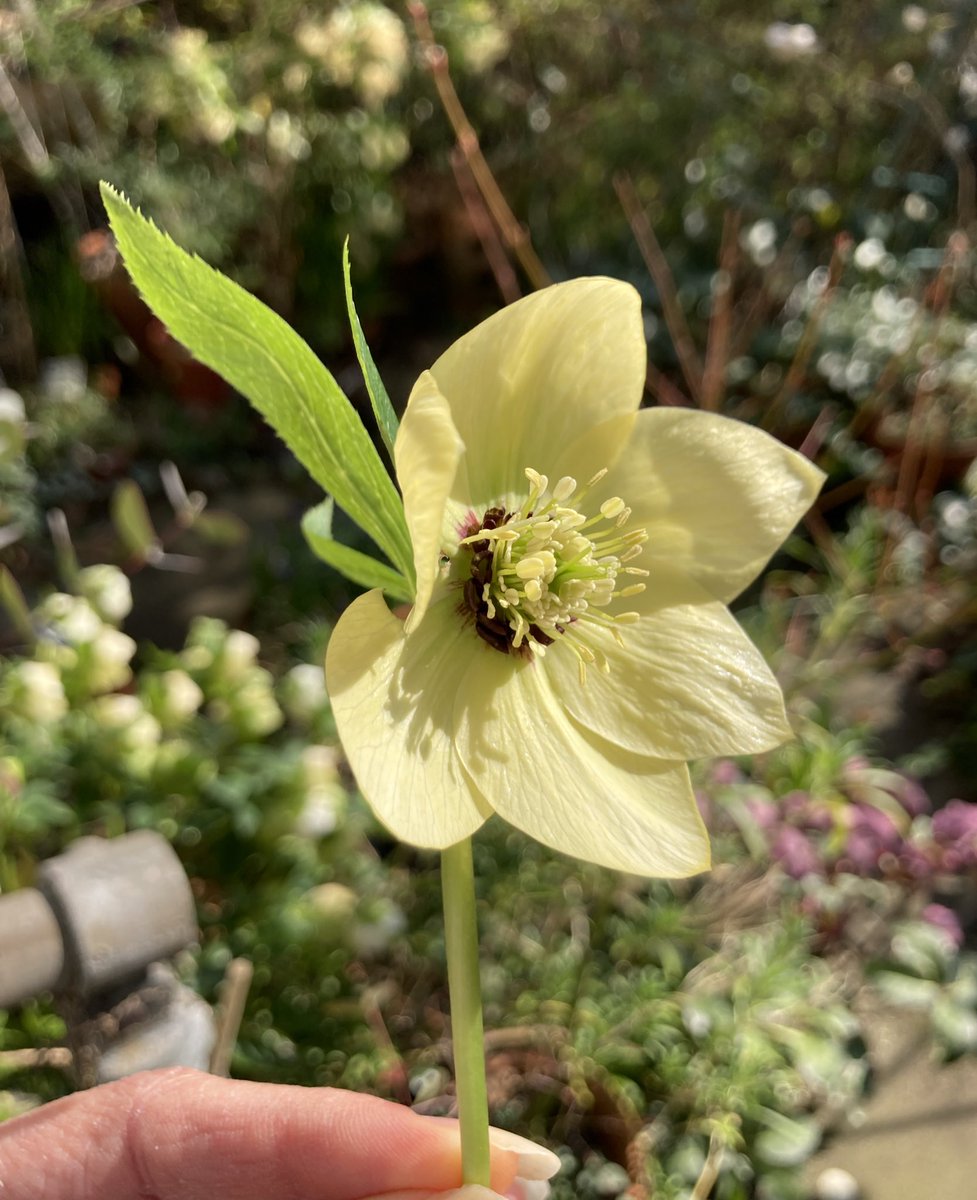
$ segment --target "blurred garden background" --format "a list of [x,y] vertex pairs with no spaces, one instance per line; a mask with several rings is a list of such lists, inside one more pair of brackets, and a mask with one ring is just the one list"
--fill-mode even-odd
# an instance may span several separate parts
[[[97,182],[109,179],[181,243],[252,290],[300,330],[357,405],[366,401],[346,318],[341,247],[349,237],[356,307],[395,405],[444,346],[495,308],[552,280],[603,273],[632,281],[643,295],[649,354],[647,404],[692,405],[755,423],[812,457],[830,476],[816,509],[735,610],[784,683],[797,741],[760,758],[695,765],[717,866],[710,876],[672,886],[622,877],[554,855],[494,820],[476,839],[493,1120],[551,1144],[565,1160],[555,1197],[679,1200],[799,1200],[812,1194],[808,1159],[857,1124],[880,1074],[869,1034],[880,1013],[906,1012],[926,1027],[926,1054],[955,1070],[977,1050],[977,264],[977,4],[821,0],[431,0],[429,7],[351,0],[8,0],[0,8],[0,891],[30,886],[37,865],[82,834],[155,828],[173,843],[194,885],[202,942],[177,963],[183,979],[213,1002],[228,962],[241,955],[255,968],[231,1069],[239,1077],[365,1089],[434,1112],[452,1111],[447,1003],[436,857],[393,845],[359,799],[338,747],[320,667],[330,627],[356,589],[317,559],[299,524],[321,495],[244,400],[184,353],[138,299],[108,235]],[[65,1012],[46,995],[0,1017],[0,1118],[66,1092],[77,1083],[66,1060],[44,1055],[66,1041]],[[924,1200],[896,1183],[866,1196]]]

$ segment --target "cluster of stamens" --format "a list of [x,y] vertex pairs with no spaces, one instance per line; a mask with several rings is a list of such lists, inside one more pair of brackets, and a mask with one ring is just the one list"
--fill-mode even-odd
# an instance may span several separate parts
[[557,638],[565,639],[577,657],[582,681],[590,664],[607,671],[607,661],[592,637],[595,628],[607,628],[620,643],[622,639],[617,627],[638,620],[637,612],[607,612],[613,600],[638,594],[646,588],[643,582],[628,582],[627,577],[648,576],[647,571],[632,565],[648,535],[643,529],[626,530],[632,512],[618,496],[604,501],[589,519],[578,508],[583,497],[608,473],[602,469],[581,489],[572,477],[562,477],[550,491],[548,477],[528,468],[529,494],[520,509],[490,508],[480,520],[473,515],[462,532],[461,546],[471,550],[470,574],[462,582],[464,593],[463,611],[474,616],[475,630],[490,646],[504,653],[542,655]]

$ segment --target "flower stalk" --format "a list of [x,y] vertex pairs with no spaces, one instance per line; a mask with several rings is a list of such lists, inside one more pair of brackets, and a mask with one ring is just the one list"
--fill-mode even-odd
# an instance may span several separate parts
[[490,1178],[490,1158],[483,1026],[478,959],[478,943],[471,838],[466,838],[442,851],[442,892],[450,1000],[453,1053],[462,1150],[463,1182],[488,1187]]

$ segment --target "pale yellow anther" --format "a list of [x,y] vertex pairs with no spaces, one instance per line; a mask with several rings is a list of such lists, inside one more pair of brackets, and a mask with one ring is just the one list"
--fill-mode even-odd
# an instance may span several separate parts
[[601,503],[600,510],[601,514],[607,519],[612,519],[616,517],[625,510],[625,502],[619,497],[613,497]]
[[577,528],[586,522],[586,517],[582,514],[574,510],[566,509],[557,509],[556,512],[560,519],[560,523],[563,528],[568,530]]
[[576,490],[577,486],[576,480],[572,477],[568,476],[563,476],[557,483],[553,489],[552,493],[554,500],[558,503],[562,503],[571,497]]
[[539,577],[542,573],[544,569],[544,563],[541,557],[535,556],[528,556],[518,561],[514,566],[515,572],[521,579],[526,580]]
[[590,602],[595,605],[600,606],[607,605],[614,594],[614,580],[610,578],[605,578],[595,583],[590,590]]
[[538,496],[545,492],[548,487],[548,477],[538,472],[531,468],[525,468],[525,474],[527,479],[531,485],[531,496]]
[[[477,530],[462,543],[481,544],[478,573],[485,572],[485,543],[489,546],[488,580],[479,583],[480,609],[490,620],[502,620],[508,628],[509,649],[542,657],[551,641],[561,638],[578,658],[580,681],[584,684],[588,664],[606,673],[610,664],[588,635],[601,629],[624,646],[618,627],[639,620],[638,613],[615,614],[607,609],[617,597],[636,596],[645,590],[645,583],[627,583],[622,589],[617,586],[623,574],[648,577],[649,571],[623,565],[638,555],[648,534],[642,529],[623,532],[618,528],[630,518],[631,510],[619,496],[606,499],[597,513],[579,508],[588,488],[580,490],[574,477],[562,476],[550,493],[548,477],[530,467],[524,470],[530,491],[518,509],[505,504],[506,519],[498,528]],[[607,472],[599,471],[586,487],[597,484]],[[601,521],[613,523],[599,531]]]
[[587,581],[576,578],[571,578],[564,583],[561,589],[561,597],[567,600],[577,599],[586,594],[588,590]]
[[586,487],[590,488],[594,486],[606,476],[608,472],[608,468],[602,468],[587,482]]
[[551,520],[545,520],[533,525],[532,536],[532,545],[543,545],[549,540],[559,527],[559,523]]

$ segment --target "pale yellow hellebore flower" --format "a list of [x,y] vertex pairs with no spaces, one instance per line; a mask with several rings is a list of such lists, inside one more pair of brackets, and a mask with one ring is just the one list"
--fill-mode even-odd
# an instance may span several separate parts
[[558,284],[512,304],[457,341],[420,377],[410,396],[394,451],[413,546],[418,589],[406,623],[390,613],[379,590],[364,594],[345,611],[331,638],[326,661],[327,685],[343,745],[364,796],[391,833],[417,847],[444,848],[472,834],[493,811],[548,846],[592,862],[646,875],[681,878],[709,867],[709,843],[692,794],[686,759],[768,750],[791,736],[778,682],[725,606],[753,580],[816,496],[824,476],[809,461],[753,427],[715,415],[675,407],[638,410],[647,366],[639,294],[625,283],[595,277]]

